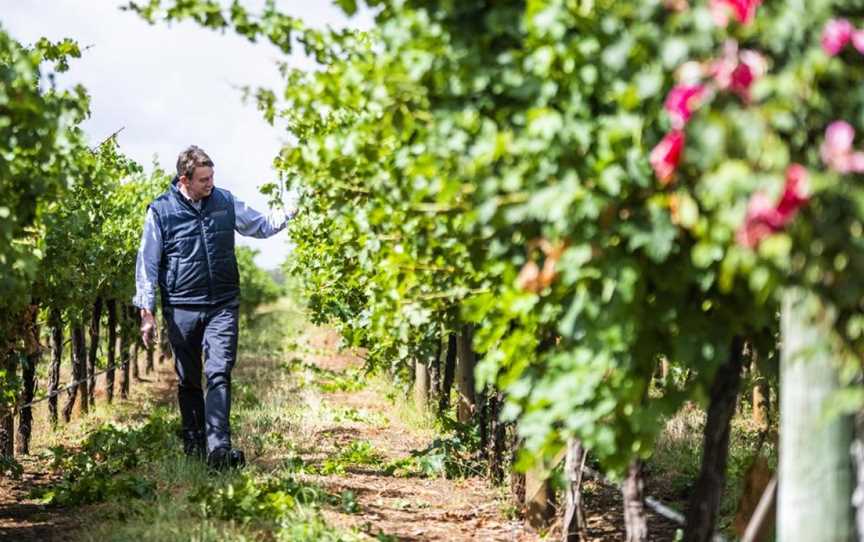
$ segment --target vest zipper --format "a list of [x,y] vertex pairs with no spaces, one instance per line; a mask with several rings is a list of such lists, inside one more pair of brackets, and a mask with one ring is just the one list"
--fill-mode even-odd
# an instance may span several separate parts
[[214,279],[208,244],[204,233],[203,220],[204,217],[203,212],[209,197],[201,200],[201,206],[200,210],[191,205],[177,189],[177,195],[178,199],[198,215],[198,226],[199,232],[205,252],[208,276],[208,296],[210,301],[213,302],[213,285]]

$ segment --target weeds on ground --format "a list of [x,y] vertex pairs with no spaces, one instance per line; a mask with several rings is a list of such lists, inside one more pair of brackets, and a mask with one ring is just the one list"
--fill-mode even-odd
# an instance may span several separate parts
[[349,469],[364,466],[384,466],[384,457],[382,453],[374,448],[373,444],[368,441],[356,441],[351,442],[336,454],[323,460],[320,464],[307,463],[301,456],[294,454],[290,455],[283,460],[282,466],[287,472],[326,476],[344,474]]
[[244,382],[232,384],[232,388],[231,392],[232,396],[232,402],[235,407],[242,408],[255,408],[261,404],[261,400],[259,396],[259,391],[254,388],[252,384]]
[[284,359],[285,355],[291,350],[293,345],[291,337],[295,336],[299,331],[303,321],[302,313],[288,301],[283,299],[275,305],[266,308],[260,313],[247,325],[243,327],[240,336],[240,347],[238,351],[243,358],[267,359]]
[[14,457],[6,456],[2,456],[0,459],[0,477],[4,477],[14,479],[20,479],[23,473],[23,467]]
[[350,422],[359,423],[375,427],[386,427],[389,423],[389,419],[384,414],[374,411],[349,407],[338,407],[332,409],[333,422]]
[[324,460],[318,470],[319,474],[325,475],[338,474],[344,474],[347,468],[361,466],[377,466],[383,463],[383,455],[378,451],[374,447],[369,441],[352,441],[334,457],[330,457]]
[[371,386],[379,395],[387,398],[394,407],[394,413],[401,421],[415,432],[431,439],[429,445],[422,449],[412,451],[409,456],[392,461],[384,465],[384,469],[387,474],[403,477],[432,477],[461,478],[485,474],[485,467],[479,456],[481,451],[479,430],[474,424],[456,422],[455,401],[450,412],[443,415],[434,415],[431,410],[423,410],[416,408],[413,401],[405,400],[405,391],[380,375],[371,377]]
[[44,504],[72,505],[96,503],[114,499],[131,498],[149,499],[155,496],[156,484],[134,472],[141,464],[166,454],[165,450],[176,448],[174,435],[178,426],[176,416],[171,415],[164,409],[156,409],[143,424],[132,426],[122,426],[106,422],[90,433],[78,450],[62,446],[50,447],[53,470],[63,473],[60,481],[51,487],[38,489],[33,496],[40,499]]
[[448,418],[442,418],[440,422],[442,429],[442,435],[436,438],[423,450],[415,450],[407,457],[392,461],[385,466],[385,472],[392,475],[407,477],[415,476],[430,477],[462,478],[484,474],[485,468],[479,457],[480,441],[477,428],[469,424],[463,424]]
[[[357,535],[329,527],[321,516],[320,507],[330,507],[351,513],[360,510],[354,493],[332,494],[319,487],[289,475],[282,469],[271,469],[252,462],[244,471],[212,472],[201,462],[183,457],[176,434],[177,414],[168,415],[167,410],[157,410],[142,424],[126,426],[111,424],[97,426],[78,450],[57,447],[55,455],[56,469],[68,471],[58,485],[51,488],[50,502],[68,504],[104,502],[87,514],[93,525],[78,535],[82,540],[151,542],[170,540],[194,540],[198,542],[246,541],[347,542],[357,540]],[[296,314],[278,308],[261,315],[241,333],[240,355],[234,385],[234,408],[232,419],[238,444],[257,455],[288,452],[298,416],[294,377],[276,369],[278,361],[284,359],[292,332],[303,320]],[[146,500],[128,498],[141,495],[157,498]]]
[[289,521],[282,523],[275,535],[276,542],[353,542],[361,539],[357,534],[335,530],[331,527],[317,514],[307,514],[301,513],[296,515]]
[[242,472],[232,479],[218,479],[200,486],[189,495],[189,501],[199,505],[204,517],[239,521],[244,523],[254,520],[277,520],[295,511],[299,505],[339,504],[339,500],[318,486],[296,480],[292,477],[257,476],[248,472]]
[[[706,419],[705,412],[693,404],[685,407],[668,420],[656,443],[653,455],[646,464],[647,474],[659,491],[664,492],[661,496],[676,502],[683,508],[700,472],[703,444],[703,435]],[[777,447],[747,420],[737,415],[732,422],[726,473],[726,482],[721,503],[718,525],[724,529],[729,526],[736,512],[743,488],[745,473],[759,453],[766,457],[771,468],[776,470],[777,460]]]
[[306,373],[308,375],[307,379],[307,383],[312,383],[322,392],[326,393],[359,391],[366,386],[365,379],[361,371],[347,371],[341,372],[328,369],[306,362],[299,358],[293,358],[288,362],[283,364],[283,368],[288,371],[298,374]]

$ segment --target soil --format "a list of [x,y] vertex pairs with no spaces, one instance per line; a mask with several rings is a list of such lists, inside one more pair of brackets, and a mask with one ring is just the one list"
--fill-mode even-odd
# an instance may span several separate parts
[[[371,468],[350,468],[345,474],[317,477],[317,481],[336,494],[351,490],[356,497],[359,513],[350,514],[328,509],[323,512],[327,521],[335,525],[355,528],[381,540],[420,541],[496,541],[529,542],[544,540],[560,540],[560,521],[555,523],[541,535],[516,516],[517,509],[510,503],[506,491],[479,477],[450,480],[442,478],[399,477]],[[24,472],[20,479],[0,479],[0,540],[25,542],[48,541],[73,541],[84,526],[76,519],[79,509],[43,505],[29,496],[34,489],[51,483],[53,479],[46,450],[48,445],[72,434],[80,421],[73,420],[71,429],[44,441],[34,438],[32,456],[18,458]],[[367,387],[359,391],[321,394],[321,399],[333,407],[376,413],[389,421],[381,426],[345,421],[315,428],[316,449],[305,451],[312,456],[326,457],[352,441],[367,440],[388,460],[404,458],[413,450],[425,448],[431,436],[406,425],[393,411],[394,405],[379,392]],[[586,480],[584,488],[589,540],[625,540],[620,491],[594,480]],[[362,365],[362,352],[346,353],[337,351],[338,338],[333,331],[314,328],[306,338],[309,348],[298,354],[307,362],[334,371],[352,369]],[[169,359],[141,382],[133,382],[131,402],[143,405],[145,398],[162,403],[173,403],[176,377]],[[648,516],[651,540],[670,540],[674,538],[675,526],[652,514]],[[47,421],[47,403],[41,403],[36,409],[34,435],[51,434]],[[277,371],[274,364],[261,364]]]
[[36,500],[29,498],[29,494],[33,489],[49,485],[54,477],[47,473],[45,462],[34,457],[18,458],[25,472],[19,480],[4,479],[0,485],[0,540],[29,542],[44,541],[70,541],[75,539],[73,533],[77,523],[74,518],[63,510],[43,505]]
[[[18,479],[0,477],[0,541],[31,542],[71,542],[78,538],[76,533],[83,528],[77,509],[44,504],[31,496],[36,490],[51,486],[59,477],[51,468],[49,447],[61,443],[67,446],[74,445],[73,435],[81,433],[81,425],[87,420],[80,415],[80,402],[76,402],[71,423],[65,426],[62,421],[56,431],[52,431],[48,415],[48,401],[42,401],[33,406],[33,425],[30,455],[16,457],[24,471]],[[174,400],[176,376],[170,361],[155,366],[153,372],[131,382],[128,403],[119,399],[119,370],[115,377],[115,404],[126,403],[134,411],[136,406],[147,401],[164,404]],[[100,405],[105,403],[104,379],[103,375],[97,378],[96,404]],[[72,379],[65,364],[60,381],[67,382]],[[61,410],[66,400],[66,393],[58,395]],[[144,374],[144,356],[138,361]]]
[[[518,518],[508,518],[505,512],[510,506],[501,491],[480,478],[450,480],[442,478],[397,477],[372,469],[352,469],[344,475],[321,477],[316,480],[335,493],[350,491],[356,495],[360,513],[346,514],[331,510],[324,512],[328,521],[340,526],[357,528],[373,536],[383,533],[401,541],[540,541],[540,536]],[[361,423],[347,422],[318,430],[318,442],[334,451],[355,440],[368,441],[388,460],[404,459],[414,450],[425,448],[430,437],[408,426],[392,413],[392,403],[368,387],[358,391],[322,394],[324,401],[334,407],[376,413],[389,421],[384,428]],[[309,341],[312,350],[325,353],[307,356],[306,361],[330,370],[339,371],[360,367],[360,357],[335,353],[336,335],[320,329]]]
[[[456,480],[393,477],[374,470],[358,469],[341,476],[322,477],[320,481],[336,492],[349,490],[355,492],[361,510],[359,514],[344,514],[329,510],[327,519],[335,524],[364,529],[372,535],[383,533],[405,541],[502,541],[521,542],[561,539],[561,521],[557,521],[540,534],[520,519],[508,517],[516,509],[509,500],[504,489],[496,488],[480,477]],[[421,435],[390,414],[393,407],[388,400],[369,388],[360,391],[323,394],[324,400],[334,406],[381,413],[391,421],[384,430],[361,423],[345,423],[319,430],[319,442],[332,444],[327,447],[336,450],[354,440],[368,440],[389,459],[405,458],[413,450],[424,449],[430,437]],[[626,540],[620,491],[606,483],[589,479],[584,482],[584,499],[589,541]],[[362,366],[362,352],[352,355],[337,352],[338,335],[320,328],[307,339],[313,355],[305,354],[305,361],[339,372]],[[677,525],[649,511],[648,520],[650,540],[667,541],[674,539]]]

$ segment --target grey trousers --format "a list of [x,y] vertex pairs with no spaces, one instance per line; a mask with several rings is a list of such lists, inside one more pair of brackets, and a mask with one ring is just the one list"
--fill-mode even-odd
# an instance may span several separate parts
[[[178,397],[184,435],[206,435],[208,452],[218,448],[231,446],[230,432],[231,372],[236,360],[239,327],[238,322],[238,301],[234,300],[216,307],[168,306],[163,309],[168,332],[168,338],[174,354],[175,369],[179,379]],[[202,386],[202,367],[207,389],[206,400]]]

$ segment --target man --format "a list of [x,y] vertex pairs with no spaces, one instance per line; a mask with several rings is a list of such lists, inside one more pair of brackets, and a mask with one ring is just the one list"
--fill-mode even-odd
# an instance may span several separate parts
[[[177,174],[168,191],[154,200],[148,209],[136,265],[136,294],[132,302],[141,310],[141,335],[146,344],[151,345],[156,325],[154,317],[156,283],[160,291],[165,322],[179,380],[178,397],[182,421],[184,451],[187,455],[206,459],[208,464],[215,468],[238,467],[245,465],[244,453],[231,447],[229,420],[231,372],[237,356],[239,275],[234,249],[234,232],[262,239],[277,234],[298,211],[295,207],[266,216],[250,208],[226,190],[214,187],[214,163],[202,149],[191,146],[178,155]],[[201,385],[202,355],[207,387],[206,400]]]

